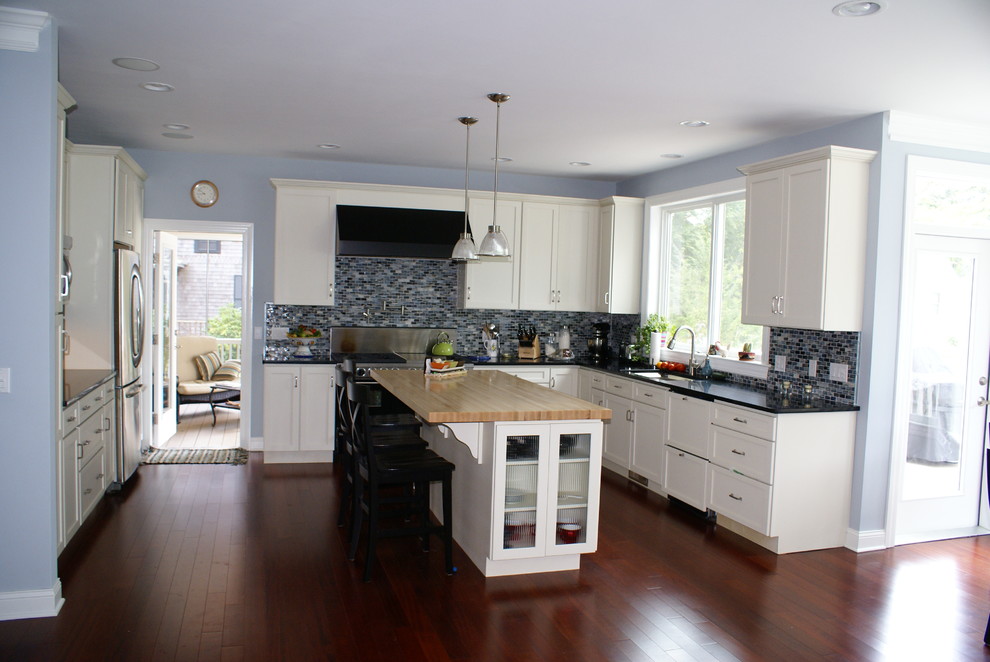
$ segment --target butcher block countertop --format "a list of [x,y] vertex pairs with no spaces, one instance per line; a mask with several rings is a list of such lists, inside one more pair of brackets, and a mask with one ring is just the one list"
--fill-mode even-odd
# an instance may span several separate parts
[[609,420],[612,410],[594,405],[581,399],[554,391],[500,371],[468,371],[462,375],[433,378],[414,370],[374,370],[371,376],[387,390],[412,409],[426,423],[460,423],[506,421],[542,421],[596,419]]

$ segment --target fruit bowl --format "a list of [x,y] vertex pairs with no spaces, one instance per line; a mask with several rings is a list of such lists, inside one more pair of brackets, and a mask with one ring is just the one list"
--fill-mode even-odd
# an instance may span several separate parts
[[313,355],[310,348],[316,342],[317,338],[315,337],[289,337],[288,339],[294,343],[297,347],[293,355],[297,357],[312,357]]

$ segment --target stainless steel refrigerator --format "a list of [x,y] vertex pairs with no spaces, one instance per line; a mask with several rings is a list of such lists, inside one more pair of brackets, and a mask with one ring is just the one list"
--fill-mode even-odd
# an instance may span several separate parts
[[141,363],[143,355],[145,313],[139,254],[131,250],[116,249],[115,339],[117,408],[118,420],[116,445],[117,455],[116,482],[121,485],[131,476],[140,464],[144,441],[144,431],[142,420],[144,385],[141,378]]

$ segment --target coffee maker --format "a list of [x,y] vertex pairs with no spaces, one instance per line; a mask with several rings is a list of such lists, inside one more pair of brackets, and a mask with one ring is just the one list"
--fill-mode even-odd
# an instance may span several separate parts
[[610,328],[609,324],[604,322],[592,324],[592,337],[588,340],[588,345],[590,352],[592,361],[603,361],[607,359],[609,354],[608,335]]

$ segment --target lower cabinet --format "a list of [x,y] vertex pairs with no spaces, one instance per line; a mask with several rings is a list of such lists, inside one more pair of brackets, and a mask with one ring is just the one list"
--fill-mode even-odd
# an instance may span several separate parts
[[62,550],[96,506],[110,484],[110,476],[113,472],[113,464],[116,429],[116,416],[114,383],[111,379],[102,383],[77,401],[62,410],[63,435],[58,444],[57,462],[58,486],[58,551]]
[[669,393],[668,389],[634,382],[631,416],[632,426],[632,437],[629,460],[629,469],[642,479],[646,479],[647,485],[656,488],[663,484],[664,445],[668,421],[667,405]]
[[597,549],[599,498],[601,436],[598,425],[565,422],[552,424],[500,423],[495,426],[495,450],[492,547],[489,557],[495,560],[515,559],[592,552]]
[[572,396],[579,397],[579,368],[575,366],[560,366],[542,365],[536,366],[477,367],[474,369],[488,370],[495,369]]
[[265,365],[264,408],[264,451],[265,462],[332,462],[335,416],[334,379],[334,365]]
[[668,445],[664,449],[664,460],[665,474],[663,480],[663,484],[668,495],[676,498],[696,508],[704,511],[707,507],[707,500],[708,460]]

